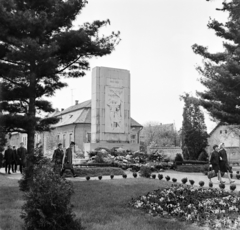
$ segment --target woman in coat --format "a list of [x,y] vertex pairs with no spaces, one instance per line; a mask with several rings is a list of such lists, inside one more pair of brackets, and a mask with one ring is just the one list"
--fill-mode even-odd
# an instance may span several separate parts
[[[214,145],[213,148],[214,151],[212,153],[210,159],[210,163],[212,166],[212,168],[218,176],[218,181],[219,179],[220,183],[226,183],[222,180],[220,171],[219,158],[218,145]],[[211,178],[210,181],[211,183]]]
[[219,148],[219,155],[220,159],[219,164],[221,173],[222,172],[226,172],[230,183],[234,183],[234,182],[232,179],[231,181],[230,172],[231,171],[230,168],[227,157],[227,153],[224,147],[224,143],[220,143]]

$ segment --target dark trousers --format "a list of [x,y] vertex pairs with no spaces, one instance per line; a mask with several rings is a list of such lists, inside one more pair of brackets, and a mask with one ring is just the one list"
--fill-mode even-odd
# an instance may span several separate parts
[[15,160],[12,164],[12,172],[16,172],[17,170],[17,162]]
[[22,175],[23,169],[25,166],[25,164],[21,162],[19,164],[19,169]]
[[60,176],[62,176],[66,169],[69,169],[73,175],[74,177],[75,174],[72,166],[72,168],[65,168],[64,166],[60,173]]
[[7,171],[10,175],[10,172],[11,164],[6,162],[5,167],[5,171],[7,174]]

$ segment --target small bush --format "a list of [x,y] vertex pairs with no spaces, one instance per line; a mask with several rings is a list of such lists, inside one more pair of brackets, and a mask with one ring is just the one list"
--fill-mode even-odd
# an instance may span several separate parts
[[239,174],[239,171],[235,172],[238,174]]
[[148,178],[150,178],[151,174],[151,172],[152,172],[150,167],[144,166],[143,165],[140,169],[140,176]]
[[209,182],[209,187],[212,188],[213,187],[213,183],[211,182]]
[[171,178],[167,175],[165,178],[168,182]]
[[90,180],[90,176],[88,176],[87,175],[86,180]]
[[240,179],[240,175],[238,174],[236,174],[236,178],[239,179]]
[[231,184],[230,186],[230,190],[233,192],[236,188],[236,185],[235,184]]
[[158,179],[161,180],[163,179],[163,175],[162,174],[158,174]]
[[224,183],[220,183],[219,186],[220,189],[225,189],[225,184]]
[[195,182],[194,180],[189,180],[190,184],[193,186]]
[[205,181],[200,181],[199,184],[202,188],[203,187],[205,183],[203,182]]
[[122,175],[125,180],[127,178],[127,174],[124,174]]
[[113,179],[114,177],[113,173],[112,175],[111,173],[110,178]]
[[233,177],[233,173],[230,173],[231,180]]
[[187,178],[182,178],[182,180],[181,180],[183,184],[186,184],[188,180]]
[[133,174],[134,179],[135,178],[137,178],[137,173],[135,171]]
[[101,174],[99,177],[98,175],[98,179],[101,180],[102,178]]
[[172,180],[174,183],[178,181],[177,180],[176,178],[172,178]]
[[182,154],[178,153],[177,153],[175,157],[175,160],[173,161],[177,162],[177,165],[181,165],[182,163],[180,162],[183,162],[183,158]]
[[72,213],[72,209],[70,201],[72,196],[74,192],[72,183],[62,178],[52,170],[52,167],[50,161],[46,160],[39,163],[39,165],[34,168],[33,179],[30,190],[24,194],[25,203],[22,208],[23,211],[20,218],[23,218],[25,223],[24,229],[29,230],[37,229],[40,230],[59,230],[61,225],[61,229],[72,230],[83,230],[80,220],[76,219],[74,214]]

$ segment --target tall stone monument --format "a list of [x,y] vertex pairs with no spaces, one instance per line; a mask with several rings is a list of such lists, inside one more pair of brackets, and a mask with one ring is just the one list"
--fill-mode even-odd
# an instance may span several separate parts
[[91,149],[98,147],[105,147],[109,148],[114,147],[121,147],[127,149],[132,149],[130,141],[131,124],[130,111],[130,72],[127,70],[103,67],[95,67],[92,72],[92,86],[91,131]]

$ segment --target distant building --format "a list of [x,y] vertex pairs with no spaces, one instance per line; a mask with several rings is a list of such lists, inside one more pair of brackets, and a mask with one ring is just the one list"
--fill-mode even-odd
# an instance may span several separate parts
[[213,147],[216,143],[218,145],[223,142],[227,151],[229,161],[233,162],[238,161],[240,161],[240,126],[229,125],[225,125],[221,123],[219,123],[209,134],[208,142],[208,146],[207,150],[209,154],[213,151]]

